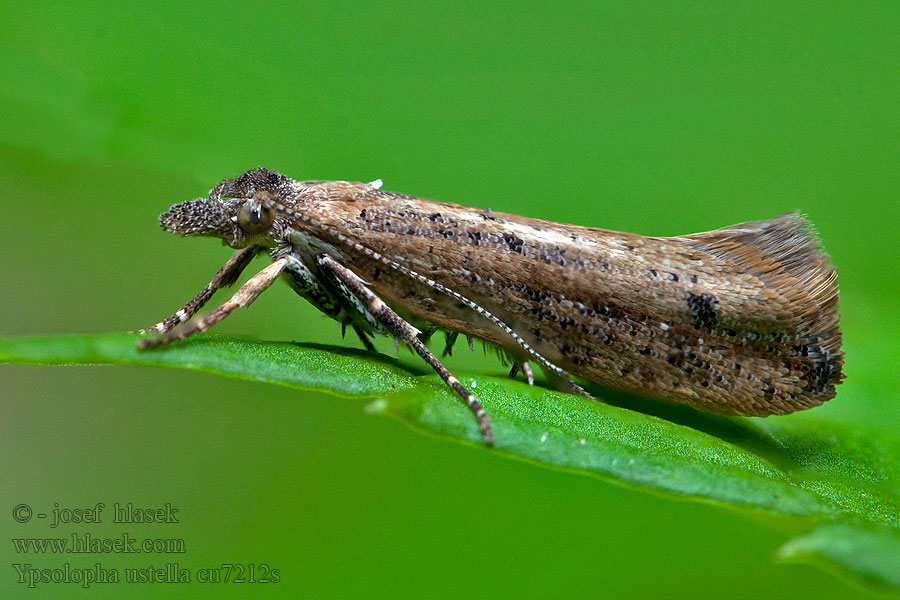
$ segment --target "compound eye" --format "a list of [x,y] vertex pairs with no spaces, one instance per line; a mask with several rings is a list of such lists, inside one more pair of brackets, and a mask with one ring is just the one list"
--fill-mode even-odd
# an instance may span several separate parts
[[242,205],[238,214],[238,223],[242,230],[248,234],[254,235],[267,231],[274,221],[275,215],[275,211],[267,207],[261,205],[258,201],[250,200]]

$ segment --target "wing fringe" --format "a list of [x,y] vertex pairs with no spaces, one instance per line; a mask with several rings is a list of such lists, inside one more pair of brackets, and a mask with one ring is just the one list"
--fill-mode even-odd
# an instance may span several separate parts
[[838,301],[839,295],[835,270],[823,248],[813,227],[803,215],[794,211],[769,220],[743,223],[715,230],[681,237],[691,246],[722,259],[734,261],[758,277],[788,300],[798,320],[798,333],[822,355],[816,359],[821,366],[824,383],[837,384],[842,378],[843,353],[841,349],[842,335],[839,325]]

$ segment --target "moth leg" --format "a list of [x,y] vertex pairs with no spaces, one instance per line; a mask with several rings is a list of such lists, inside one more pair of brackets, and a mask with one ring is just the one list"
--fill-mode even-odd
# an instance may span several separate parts
[[532,369],[530,364],[528,360],[523,360],[520,367],[522,372],[525,377],[528,384],[530,385],[534,385],[534,378]]
[[227,316],[237,308],[249,306],[256,298],[276,280],[285,268],[290,259],[286,257],[274,262],[248,280],[231,298],[220,306],[203,317],[194,321],[189,322],[182,327],[159,337],[140,340],[137,345],[140,350],[161,345],[165,345],[177,340],[183,340],[197,333],[204,332]]
[[358,311],[348,315],[339,296],[327,290],[319,279],[306,265],[298,254],[292,251],[291,246],[285,246],[273,252],[273,258],[280,257],[289,257],[290,261],[286,266],[284,275],[289,286],[302,297],[326,315],[340,322],[342,339],[344,339],[348,325],[352,328],[367,351],[376,351],[369,338],[372,334],[360,323],[355,320],[354,316],[358,316]]
[[258,247],[251,246],[243,249],[234,254],[215,275],[206,287],[174,314],[154,325],[141,330],[140,333],[166,333],[181,323],[187,321],[198,311],[202,308],[218,289],[232,285],[259,251]]
[[445,346],[441,357],[451,356],[453,348],[458,337],[459,333],[454,331],[446,331],[445,334]]
[[366,350],[373,352],[375,351],[375,347],[369,338],[371,335],[371,333],[363,329],[355,323],[352,327]]
[[544,372],[552,386],[559,391],[582,396],[587,398],[594,399],[592,395],[579,385],[565,372],[561,373],[556,371],[544,368]]
[[335,278],[337,282],[360,302],[364,303],[366,311],[379,322],[384,329],[398,340],[402,340],[406,344],[431,366],[444,382],[460,396],[477,418],[485,443],[490,445],[493,441],[492,430],[486,413],[477,398],[462,385],[440,362],[417,336],[420,332],[396,313],[368,288],[362,279],[331,257],[323,254],[317,257],[320,266]]
[[534,378],[532,369],[528,360],[513,358],[513,365],[510,371],[509,376],[514,378],[517,373],[521,371],[527,382],[530,386],[534,384]]
[[[509,326],[496,316],[468,298],[436,281],[424,276],[401,264],[348,238],[342,233],[304,213],[298,212],[277,203],[266,200],[263,205],[304,222],[319,231],[332,235],[341,242],[349,244],[355,251],[360,252],[376,261],[426,285],[430,288],[455,299],[477,313],[488,319],[510,337],[542,367],[547,372],[553,371],[563,382],[567,381],[566,388],[578,393],[587,394],[578,385],[571,381],[567,372],[544,357],[540,354]],[[473,348],[471,339],[468,335],[470,348]]]
[[341,335],[343,340],[345,338],[347,326],[351,325],[354,331],[365,348],[367,350],[371,352],[375,351],[374,345],[370,340],[368,336],[372,334],[356,324],[353,324],[349,321],[343,321],[341,324]]
[[438,328],[428,323],[425,329],[423,329],[418,337],[426,344],[430,343],[431,339]]

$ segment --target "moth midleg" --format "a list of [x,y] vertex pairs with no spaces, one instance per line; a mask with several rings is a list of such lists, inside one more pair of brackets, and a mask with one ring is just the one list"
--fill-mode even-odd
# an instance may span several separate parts
[[[349,245],[356,251],[431,288],[436,291],[456,299],[497,326],[517,344],[549,374],[554,373],[550,378],[559,390],[591,397],[588,393],[574,382],[566,371],[540,354],[510,327],[500,319],[487,310],[465,296],[369,248],[309,215],[295,210],[271,199],[267,199],[261,202],[266,207],[297,219],[314,229],[330,235],[340,243]],[[471,337],[467,335],[470,347],[472,347]]]
[[229,259],[206,286],[198,294],[172,315],[152,326],[141,330],[141,333],[155,332],[160,333],[167,333],[178,325],[188,320],[205,305],[218,289],[232,285],[259,251],[258,247],[251,246],[243,249],[233,255]]
[[291,259],[290,257],[284,257],[273,262],[246,282],[230,299],[203,317],[187,323],[181,328],[175,329],[160,337],[146,339],[138,341],[138,348],[141,349],[168,344],[174,341],[185,339],[197,333],[204,332],[227,316],[237,308],[249,306],[255,299],[277,279]]
[[[373,251],[357,243],[355,249],[438,292],[454,298],[470,309],[487,319],[499,328],[514,341],[533,359],[541,366],[551,384],[558,390],[590,398],[594,397],[576,383],[566,371],[543,356],[520,336],[509,326],[498,317],[465,296],[443,285]],[[529,384],[533,384],[533,373],[527,360],[522,359],[520,367]],[[448,337],[448,342],[444,351],[445,355],[449,354],[456,339]],[[471,336],[466,335],[470,349],[474,349]]]
[[[498,327],[508,336],[536,362],[541,366],[551,382],[558,390],[591,398],[590,394],[571,379],[570,375],[563,369],[543,356],[497,316],[460,293],[401,264],[369,248],[305,213],[296,211],[280,203],[269,199],[262,202],[264,206],[297,219],[314,229],[328,234],[341,243],[350,245],[354,250],[439,292],[457,300]],[[472,347],[471,337],[467,335],[470,347]]]
[[[566,371],[546,358],[523,339],[509,326],[498,317],[465,296],[443,285],[373,251],[361,245],[357,245],[356,249],[401,273],[410,277],[436,291],[451,297],[459,301],[467,307],[490,321],[516,342],[527,354],[539,364],[553,386],[560,391],[593,398],[590,394],[574,381]],[[521,367],[528,383],[533,385],[533,376],[530,365],[523,359]],[[474,348],[471,336],[466,335],[470,349]]]
[[362,279],[331,257],[323,254],[317,257],[320,266],[329,274],[345,289],[362,303],[366,311],[389,333],[406,344],[431,366],[446,384],[464,400],[469,408],[476,416],[485,443],[491,444],[493,440],[492,429],[486,412],[476,397],[463,386],[429,350],[418,337],[419,331],[401,317],[382,301],[375,293],[370,290]]
[[[345,335],[347,326],[350,325],[367,351],[375,351],[375,347],[367,336],[368,331],[352,319],[341,318],[343,303],[339,297],[325,288],[320,280],[307,266],[299,255],[288,246],[277,252],[275,256],[287,256],[291,259],[285,269],[284,275],[292,289],[316,308],[328,316],[340,321],[342,329],[342,339]],[[366,320],[371,324],[371,319]]]

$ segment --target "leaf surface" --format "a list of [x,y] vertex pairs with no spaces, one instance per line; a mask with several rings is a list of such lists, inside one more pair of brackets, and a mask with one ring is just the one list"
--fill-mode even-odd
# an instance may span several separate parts
[[[788,543],[778,554],[781,559],[813,563],[882,587],[900,586],[900,570],[894,571],[900,551],[900,486],[897,463],[900,450],[896,440],[837,423],[828,422],[806,413],[778,419],[723,418],[695,415],[674,420],[550,390],[506,378],[460,375],[460,380],[477,394],[491,417],[495,438],[494,452],[671,496],[695,499],[729,507],[802,520],[802,524],[825,521],[825,525]],[[140,353],[135,347],[136,334],[31,338],[0,338],[0,362],[55,365],[130,364],[190,369],[360,398],[372,398],[367,411],[396,418],[417,429],[478,446],[483,445],[475,419],[461,401],[434,375],[414,374],[395,360],[377,354],[334,347],[275,342],[211,335]]]

